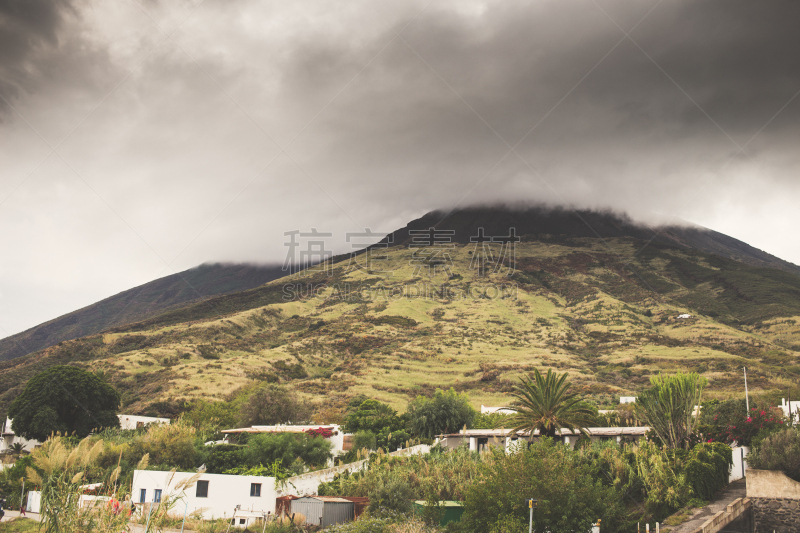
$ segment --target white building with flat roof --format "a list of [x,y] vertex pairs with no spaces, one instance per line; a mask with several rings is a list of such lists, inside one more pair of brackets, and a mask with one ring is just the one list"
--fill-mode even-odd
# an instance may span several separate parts
[[[514,450],[516,446],[528,440],[530,433],[521,431],[513,432],[509,429],[466,429],[457,433],[438,435],[436,440],[443,447],[449,449],[455,449],[467,443],[471,451],[486,451],[491,447],[499,447],[504,449],[508,452]],[[593,442],[606,441],[613,441],[617,443],[630,442],[636,442],[644,437],[650,427],[604,427],[602,428],[586,428],[590,438]],[[555,439],[572,447],[576,444],[581,435],[579,431],[574,432],[566,428],[562,428]],[[533,440],[539,439],[539,430],[535,430]]]
[[501,407],[487,406],[481,405],[481,414],[493,414],[498,413],[508,415],[516,414],[516,410],[506,407]]
[[239,525],[238,520],[242,518],[249,520],[275,512],[277,493],[274,477],[215,474],[202,473],[193,485],[179,492],[176,488],[179,484],[197,474],[188,472],[179,472],[140,470],[134,470],[131,498],[142,511],[146,513],[151,505],[157,504],[173,497],[179,498],[172,511],[176,515],[197,513],[205,519],[230,518],[237,517],[237,525],[247,526],[253,524],[246,522]]
[[141,428],[151,424],[162,424],[169,425],[172,421],[168,418],[163,418],[135,415],[119,414],[118,417],[120,421],[120,425],[121,429],[129,430]]
[[31,452],[37,446],[41,444],[38,440],[29,440],[15,434],[12,428],[12,421],[10,418],[6,418],[4,425],[3,423],[2,434],[0,440],[0,452],[6,452],[10,450],[13,444],[17,443],[21,444],[24,451]]

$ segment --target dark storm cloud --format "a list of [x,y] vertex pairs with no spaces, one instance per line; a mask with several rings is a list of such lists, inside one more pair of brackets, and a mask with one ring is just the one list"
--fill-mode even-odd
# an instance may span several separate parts
[[[0,93],[15,104],[26,122],[0,110],[0,155],[4,161],[0,192],[0,222],[11,254],[0,262],[0,304],[0,325],[40,312],[25,308],[24,291],[45,295],[34,306],[49,318],[150,279],[206,261],[283,261],[283,232],[314,227],[339,234],[365,227],[389,232],[430,210],[457,205],[510,201],[611,208],[645,219],[655,212],[704,224],[799,263],[800,244],[772,229],[800,224],[797,142],[800,119],[800,61],[799,2],[571,0],[509,1],[426,0],[397,2],[354,1],[345,3],[188,0],[133,2],[0,0]],[[25,122],[50,139],[67,139],[53,158]]]
[[[39,66],[36,59],[42,59],[42,54],[58,46],[58,32],[66,15],[73,11],[70,2],[66,0],[0,0],[0,96],[7,100],[13,99],[30,84]],[[0,101],[0,119],[4,113],[6,106],[4,102]]]

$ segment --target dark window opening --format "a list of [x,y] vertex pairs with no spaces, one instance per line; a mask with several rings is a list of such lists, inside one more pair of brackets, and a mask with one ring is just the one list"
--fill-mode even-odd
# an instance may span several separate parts
[[146,501],[146,489],[140,489],[140,503],[145,503]]
[[208,491],[209,481],[205,480],[198,480],[196,486],[196,497],[208,497]]
[[261,495],[261,484],[259,483],[251,483],[250,494],[251,497],[260,497]]
[[161,501],[162,494],[162,490],[160,489],[155,489],[154,494],[154,502],[156,503],[160,503]]

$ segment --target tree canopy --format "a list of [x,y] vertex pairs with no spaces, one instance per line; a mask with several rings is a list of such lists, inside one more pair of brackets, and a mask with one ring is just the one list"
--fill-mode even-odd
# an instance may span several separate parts
[[475,411],[470,404],[467,394],[460,394],[451,387],[447,392],[437,389],[432,398],[421,396],[409,403],[407,411],[409,419],[409,423],[412,433],[425,438],[433,438],[440,434],[456,432],[466,425],[471,423],[475,415]]
[[240,408],[240,422],[243,426],[262,425],[269,425],[285,423],[299,424],[307,421],[311,416],[313,407],[299,398],[295,392],[277,384],[267,384],[252,392]]
[[41,372],[29,380],[23,391],[9,406],[8,416],[13,419],[12,428],[15,433],[29,439],[44,441],[53,433],[74,434],[81,438],[90,434],[93,430],[112,427],[119,427],[118,411],[120,403],[120,395],[114,388],[97,375],[74,366],[54,366]]
[[514,425],[514,431],[530,431],[530,438],[537,429],[542,436],[556,437],[562,428],[584,432],[586,427],[593,423],[596,413],[574,393],[568,393],[570,384],[567,380],[568,373],[561,374],[553,373],[550,368],[544,377],[538,370],[534,369],[533,379],[522,377],[512,394],[515,399],[510,406],[518,412],[509,418],[508,423]]

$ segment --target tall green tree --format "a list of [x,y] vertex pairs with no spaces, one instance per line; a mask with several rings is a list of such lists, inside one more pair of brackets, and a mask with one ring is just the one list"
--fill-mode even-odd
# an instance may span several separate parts
[[447,392],[437,389],[433,397],[429,398],[423,396],[419,396],[409,403],[407,410],[411,432],[424,438],[432,438],[440,434],[456,432],[466,425],[470,425],[475,416],[475,411],[470,404],[467,394],[460,394],[451,387]]
[[640,418],[655,432],[664,444],[670,448],[688,447],[696,422],[694,407],[699,406],[703,390],[708,381],[697,373],[679,373],[671,376],[658,375],[650,377],[651,387],[640,394],[636,400],[635,409]]
[[535,368],[533,378],[522,378],[512,393],[514,400],[510,406],[518,412],[508,418],[508,423],[514,426],[513,432],[520,431],[529,431],[532,440],[534,431],[539,430],[541,436],[556,437],[562,428],[586,432],[585,428],[593,423],[596,414],[577,394],[568,392],[571,384],[567,381],[568,373],[558,374],[549,369],[546,375],[543,375]]
[[95,374],[74,366],[54,366],[41,372],[29,380],[23,391],[9,406],[8,416],[13,419],[12,428],[15,433],[29,439],[44,441],[53,433],[74,434],[81,438],[87,436],[95,429],[120,427],[117,413],[120,403],[120,395],[114,388]]
[[406,421],[404,417],[398,416],[397,411],[388,405],[372,399],[368,399],[362,402],[358,408],[349,412],[346,416],[342,428],[349,433],[355,433],[361,431],[370,432],[376,436],[376,446],[388,451],[393,451],[402,446],[412,437],[405,429]]
[[239,423],[244,426],[261,425],[269,425],[285,423],[299,424],[309,420],[314,409],[312,405],[304,401],[293,391],[283,386],[275,384],[267,384],[252,392],[247,399],[241,406],[240,410]]

